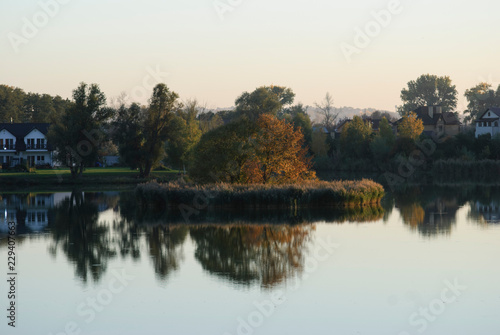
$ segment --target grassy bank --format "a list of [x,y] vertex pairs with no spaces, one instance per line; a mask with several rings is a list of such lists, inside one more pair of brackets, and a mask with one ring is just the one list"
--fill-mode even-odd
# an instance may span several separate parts
[[328,182],[324,181],[306,182],[300,184],[280,185],[239,185],[219,183],[200,186],[176,183],[159,184],[156,181],[138,185],[136,189],[136,194],[141,202],[146,205],[175,206],[185,206],[197,209],[219,207],[242,208],[289,208],[312,207],[341,207],[358,206],[379,203],[384,194],[384,190],[382,186],[370,180],[364,179],[360,181],[338,181]]
[[126,185],[143,183],[155,179],[161,182],[167,182],[177,179],[177,171],[168,170],[164,171],[153,171],[148,179],[139,178],[139,172],[126,168],[89,168],[77,179],[72,178],[70,170],[66,168],[60,168],[58,169],[39,170],[31,173],[7,172],[0,172],[0,187],[3,188],[41,186],[53,187],[69,185]]

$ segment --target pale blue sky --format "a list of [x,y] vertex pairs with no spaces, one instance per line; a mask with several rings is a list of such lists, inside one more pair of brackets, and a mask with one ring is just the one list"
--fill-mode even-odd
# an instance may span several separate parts
[[500,85],[500,69],[498,65],[500,51],[498,19],[500,3],[493,0],[480,0],[465,2],[446,0],[400,0],[402,12],[392,16],[390,23],[371,38],[371,42],[348,62],[341,51],[341,43],[353,44],[356,27],[364,29],[373,19],[370,12],[385,9],[391,1],[383,0],[334,1],[318,0],[217,0],[224,4],[236,3],[232,11],[224,12],[222,21],[214,6],[215,0],[98,0],[68,0],[38,33],[15,51],[9,39],[9,32],[22,36],[23,18],[33,21],[33,16],[42,10],[39,4],[58,0],[2,0],[0,7],[0,83],[21,87],[27,91],[55,94],[68,97],[79,82],[98,83],[109,99],[124,91],[135,97],[148,73],[147,68],[156,68],[169,73],[163,81],[183,98],[195,98],[211,107],[231,107],[238,95],[262,85],[277,84],[291,87],[297,95],[296,100],[310,105],[321,100],[327,90],[333,95],[336,106],[371,107],[394,111],[394,106],[401,103],[399,93],[406,83],[422,74],[449,75],[457,86],[461,99],[458,106],[459,112],[465,108],[464,91],[484,79]]

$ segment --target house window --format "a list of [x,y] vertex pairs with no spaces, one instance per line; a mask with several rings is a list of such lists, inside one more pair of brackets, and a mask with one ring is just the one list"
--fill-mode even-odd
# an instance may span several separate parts
[[489,120],[488,125],[488,127],[491,127],[491,122]]
[[31,212],[32,213],[27,213],[27,221],[30,223],[35,222],[36,218],[35,220],[35,213]]
[[498,122],[497,120],[494,124],[495,127],[498,127]]
[[27,149],[34,149],[35,147],[35,143],[34,139],[27,139]]
[[13,139],[6,139],[4,144],[3,147],[4,148],[8,150],[13,150],[14,148],[14,144]]
[[3,141],[5,140],[1,139],[0,140],[0,150],[3,150],[4,145],[3,147]]
[[44,158],[46,157],[42,156],[37,156],[37,161],[44,161],[45,159]]
[[478,127],[482,127],[482,122],[478,122]]
[[44,149],[45,145],[45,140],[43,139],[37,139],[37,149]]

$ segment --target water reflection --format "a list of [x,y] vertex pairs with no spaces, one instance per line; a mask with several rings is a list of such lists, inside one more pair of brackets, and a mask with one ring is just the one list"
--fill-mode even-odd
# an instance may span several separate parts
[[90,274],[94,281],[98,281],[106,270],[110,259],[116,256],[117,252],[116,244],[113,241],[113,237],[106,222],[99,222],[99,210],[103,211],[109,198],[98,194],[86,193],[79,191],[73,191],[68,198],[67,196],[55,206],[55,214],[53,222],[50,225],[50,229],[52,242],[49,246],[50,253],[55,256],[60,252],[64,253],[70,262],[75,263],[75,273],[86,283]]
[[444,190],[437,191],[432,188],[422,188],[418,187],[407,191],[404,196],[401,194],[395,194],[395,203],[400,212],[403,222],[412,230],[417,231],[424,236],[429,237],[439,235],[446,235],[451,234],[452,230],[455,225],[457,212],[460,207],[464,205],[457,196],[456,193],[449,193]]
[[205,270],[212,274],[232,281],[238,284],[249,285],[253,283],[257,283],[264,287],[268,288],[284,281],[287,277],[303,270],[304,264],[304,255],[307,243],[311,238],[311,232],[316,229],[314,225],[291,226],[287,225],[238,225],[234,226],[219,226],[197,227],[189,232],[196,245],[195,256]]
[[494,224],[500,222],[500,191],[498,187],[471,186],[467,187],[463,186],[459,188],[455,187],[417,187],[407,190],[403,193],[396,193],[393,195],[396,208],[398,208],[404,224],[414,231],[418,231],[422,235],[428,237],[451,234],[456,224],[458,218],[457,213],[459,209],[465,206],[469,208],[469,213],[467,217],[473,221],[485,224]]
[[389,194],[383,202],[383,206],[369,207],[339,211],[314,209],[295,212],[285,210],[263,211],[202,211],[190,217],[188,225],[181,214],[173,209],[153,211],[138,207],[133,192],[106,192],[92,193],[75,190],[71,192],[50,194],[46,193],[0,194],[0,248],[6,245],[7,222],[17,221],[18,245],[29,239],[46,239],[49,253],[54,256],[63,255],[74,269],[76,276],[84,283],[98,283],[110,266],[111,261],[118,258],[129,259],[137,262],[148,258],[151,265],[151,270],[159,281],[166,282],[170,276],[181,268],[185,258],[185,243],[192,243],[195,259],[210,276],[244,286],[257,285],[266,288],[273,287],[302,272],[304,267],[304,261],[314,237],[317,222],[325,221],[331,224],[338,224],[350,222],[363,223],[386,221],[396,207],[404,223],[409,229],[427,237],[451,234],[456,224],[459,208],[468,206],[467,218],[482,225],[500,224],[500,192],[494,188],[462,188],[460,192],[451,188],[420,188],[408,190],[403,194]]

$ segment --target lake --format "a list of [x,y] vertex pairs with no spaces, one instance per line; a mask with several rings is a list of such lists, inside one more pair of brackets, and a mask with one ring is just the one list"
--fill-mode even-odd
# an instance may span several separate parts
[[[498,334],[500,330],[500,224],[500,189],[486,186],[469,186],[457,188],[420,187],[386,195],[380,207],[343,211],[322,209],[291,211],[205,211],[194,203],[184,209],[154,210],[139,207],[132,191],[105,192],[0,193],[0,269],[3,277],[0,289],[2,315],[1,334],[83,335],[112,334],[379,334]],[[9,327],[9,307],[14,304],[15,328]],[[16,263],[8,265],[9,251]]]

